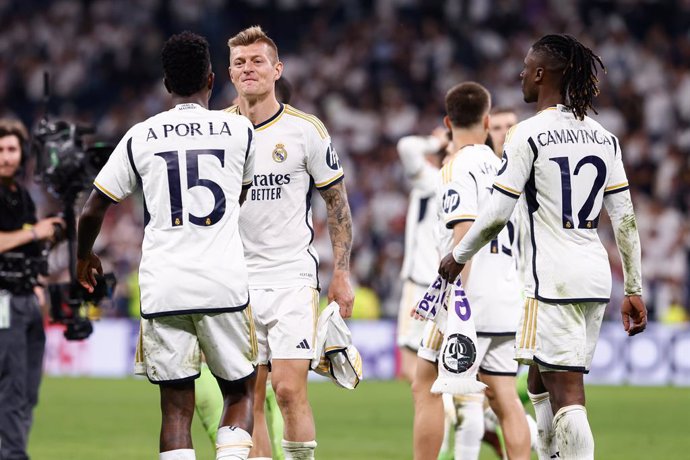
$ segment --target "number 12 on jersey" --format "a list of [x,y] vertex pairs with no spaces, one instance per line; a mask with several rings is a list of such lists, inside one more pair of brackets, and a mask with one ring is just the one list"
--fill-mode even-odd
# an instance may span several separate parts
[[[589,155],[581,159],[576,165],[573,175],[578,175],[583,167],[589,164],[596,168],[596,176],[591,189],[583,205],[577,214],[578,220],[578,228],[590,229],[597,228],[599,217],[599,212],[594,218],[589,219],[591,213],[597,196],[604,185],[606,180],[606,165],[603,159],[594,155]],[[560,168],[562,196],[562,216],[563,228],[570,229],[574,228],[572,213],[572,190],[569,157],[556,157],[549,160],[554,161]]]
[[[197,186],[207,188],[212,194],[214,198],[214,208],[207,216],[197,216],[189,212],[189,223],[199,226],[209,226],[218,222],[225,215],[226,205],[226,198],[221,186],[212,180],[199,178],[199,156],[204,155],[210,155],[218,158],[222,169],[224,165],[225,150],[219,149],[185,150],[187,170],[187,190]],[[154,154],[166,161],[170,199],[171,221],[173,227],[180,227],[184,222],[180,173],[179,151],[166,151]]]

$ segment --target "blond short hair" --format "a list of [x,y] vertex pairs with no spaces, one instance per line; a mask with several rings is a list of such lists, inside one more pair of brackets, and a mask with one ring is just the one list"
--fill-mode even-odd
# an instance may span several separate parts
[[262,30],[261,26],[256,25],[243,30],[228,40],[228,46],[231,52],[233,47],[244,46],[248,46],[258,42],[266,43],[271,48],[275,54],[276,63],[279,61],[278,54],[278,49],[274,41]]

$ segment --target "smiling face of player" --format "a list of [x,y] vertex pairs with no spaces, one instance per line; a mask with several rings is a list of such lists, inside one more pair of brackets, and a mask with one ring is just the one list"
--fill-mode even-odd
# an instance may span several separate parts
[[19,138],[15,135],[7,135],[0,138],[0,181],[5,182],[12,181],[20,165],[21,159],[21,146]]
[[246,46],[236,46],[231,48],[229,70],[230,78],[241,98],[250,99],[262,99],[274,92],[275,81],[279,79],[282,73],[283,65],[277,58],[275,51],[265,42],[259,41]]

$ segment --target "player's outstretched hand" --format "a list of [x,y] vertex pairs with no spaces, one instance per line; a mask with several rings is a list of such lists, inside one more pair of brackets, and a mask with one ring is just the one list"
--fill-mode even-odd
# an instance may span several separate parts
[[447,281],[451,283],[455,281],[464,267],[464,264],[458,264],[455,260],[452,253],[450,253],[442,259],[439,268],[438,272],[441,277]]
[[625,329],[629,336],[632,336],[644,331],[647,324],[647,309],[640,295],[633,295],[631,296],[625,296],[621,308],[622,321]]
[[94,271],[101,275],[103,274],[103,271],[100,259],[92,252],[90,252],[85,259],[77,258],[77,278],[80,284],[90,293],[92,293],[97,283],[95,278]]
[[335,270],[330,285],[328,293],[328,298],[329,302],[336,301],[340,307],[340,314],[342,318],[350,318],[353,310],[354,294],[350,279],[349,271],[339,270]]

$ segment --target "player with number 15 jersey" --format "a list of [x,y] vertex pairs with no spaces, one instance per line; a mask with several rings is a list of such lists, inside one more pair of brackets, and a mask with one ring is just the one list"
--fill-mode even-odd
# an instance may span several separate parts
[[135,191],[138,183],[142,184],[145,212],[145,224],[139,278],[141,289],[141,313],[144,318],[177,314],[241,310],[248,305],[248,281],[242,243],[238,229],[240,192],[251,185],[254,160],[254,130],[250,122],[244,117],[206,109],[196,104],[189,103],[176,106],[132,127],[115,149],[94,182],[96,189],[116,203]]

